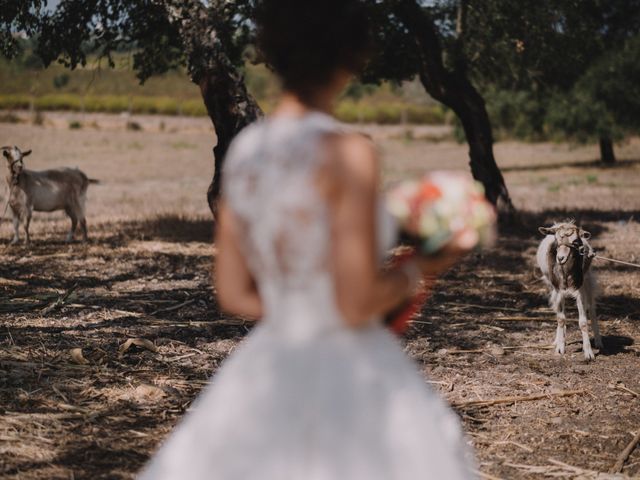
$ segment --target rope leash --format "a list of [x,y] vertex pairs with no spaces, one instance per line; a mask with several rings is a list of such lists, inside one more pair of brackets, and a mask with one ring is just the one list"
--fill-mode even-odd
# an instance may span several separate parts
[[580,247],[570,244],[560,244],[577,250],[579,254],[583,256],[588,255],[592,258],[594,258],[611,262],[633,267],[640,268],[640,264],[637,264],[625,261],[614,259],[607,257],[601,256],[594,253],[590,255],[585,253],[585,249],[584,245],[578,246]]
[[614,259],[597,255],[596,254],[594,258],[595,258],[615,263],[617,263],[621,264],[638,268],[640,268],[640,265],[629,262]]

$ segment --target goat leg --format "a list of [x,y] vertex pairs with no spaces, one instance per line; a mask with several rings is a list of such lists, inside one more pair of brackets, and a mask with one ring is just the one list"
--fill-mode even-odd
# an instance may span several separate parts
[[564,296],[556,290],[553,291],[551,295],[552,309],[556,312],[557,324],[556,337],[554,343],[556,353],[561,354],[565,353],[566,323],[566,317],[564,311]]
[[30,236],[29,231],[30,223],[32,215],[32,209],[28,208],[26,213],[25,214],[24,225],[25,237],[25,244],[28,245],[30,244]]
[[83,239],[84,243],[88,241],[88,236],[86,220],[85,218],[81,218],[80,222],[80,226],[82,231]]
[[19,233],[20,219],[19,214],[14,211],[13,214],[13,221],[14,235],[11,244],[14,245],[18,243],[20,239]]
[[69,243],[73,241],[75,232],[77,227],[77,222],[78,224],[76,217],[70,214],[71,222],[71,227],[66,238],[66,242]]
[[578,321],[580,330],[582,335],[583,349],[584,356],[586,360],[594,360],[595,358],[590,342],[589,336],[588,323],[586,313],[585,302],[588,301],[588,294],[581,288],[576,295],[576,301],[578,309],[579,317]]

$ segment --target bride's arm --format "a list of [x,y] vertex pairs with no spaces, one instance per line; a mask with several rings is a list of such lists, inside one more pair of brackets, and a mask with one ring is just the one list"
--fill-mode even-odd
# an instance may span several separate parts
[[329,143],[332,169],[329,174],[331,187],[329,196],[332,215],[332,268],[334,276],[338,306],[346,322],[353,327],[364,325],[375,315],[382,314],[397,306],[411,294],[415,284],[406,271],[399,268],[382,270],[377,259],[376,234],[377,201],[379,178],[379,168],[377,155],[371,142],[359,135],[348,135],[332,138]]
[[236,217],[225,203],[221,201],[218,218],[215,243],[217,248],[216,264],[214,274],[214,279],[219,303],[221,308],[227,312],[245,317],[257,319],[261,317],[263,312],[262,303],[258,293],[254,279],[249,270],[244,257],[239,248],[240,239],[238,233],[238,225]]
[[373,316],[386,313],[407,299],[414,292],[419,275],[434,277],[448,270],[467,250],[463,247],[453,244],[441,251],[439,255],[426,260],[418,258],[415,262],[413,270],[400,267],[381,269],[377,257],[376,236],[377,202],[379,183],[379,167],[378,156],[372,143],[361,135],[346,135],[329,139],[330,165],[327,193],[332,212],[332,265],[338,306],[346,322],[353,327],[365,326]]

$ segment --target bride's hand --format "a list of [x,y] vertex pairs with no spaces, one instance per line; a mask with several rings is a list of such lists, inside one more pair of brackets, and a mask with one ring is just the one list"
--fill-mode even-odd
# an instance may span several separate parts
[[475,247],[478,242],[478,235],[475,230],[467,229],[458,234],[444,247],[430,256],[417,256],[416,260],[423,276],[428,277],[438,276],[446,272]]

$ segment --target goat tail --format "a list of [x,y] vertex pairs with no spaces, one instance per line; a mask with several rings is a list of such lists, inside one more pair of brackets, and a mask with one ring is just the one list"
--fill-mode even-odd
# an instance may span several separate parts
[[101,181],[97,179],[88,178],[87,181],[88,179],[89,184],[101,184]]

